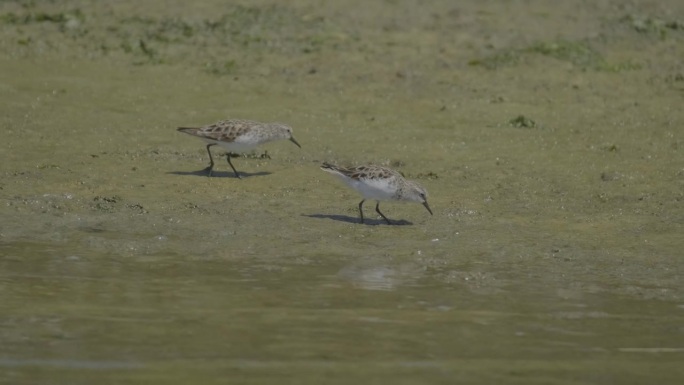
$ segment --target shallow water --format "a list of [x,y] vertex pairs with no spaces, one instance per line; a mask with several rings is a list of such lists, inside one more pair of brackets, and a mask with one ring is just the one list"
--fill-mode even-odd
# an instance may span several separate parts
[[457,270],[446,266],[428,266],[408,259],[353,257],[337,260],[322,256],[316,260],[197,260],[184,257],[128,258],[79,252],[73,248],[17,244],[2,246],[3,329],[3,378],[11,383],[30,383],[58,378],[65,382],[79,382],[105,374],[113,381],[149,381],[175,383],[200,380],[219,383],[228,379],[248,382],[278,378],[312,382],[327,379],[342,383],[352,379],[406,383],[417,381],[448,382],[453,380],[562,383],[611,381],[622,383],[637,383],[654,379],[674,383],[681,374],[681,345],[673,343],[681,331],[682,307],[670,301],[642,299],[610,292],[616,288],[598,283],[566,282],[541,276],[551,269],[537,267],[501,268],[483,263],[474,269]]
[[[58,4],[0,3],[5,32],[0,38],[0,122],[5,138],[0,150],[0,285],[3,301],[0,317],[0,383],[88,383],[104,377],[118,383],[346,383],[357,380],[366,383],[679,383],[684,376],[684,300],[682,295],[684,260],[684,154],[682,150],[682,33],[675,21],[684,19],[680,1],[665,5],[568,2],[553,7],[544,2],[496,3],[436,1],[428,7],[404,1],[371,4],[350,2],[321,5],[308,2],[226,4],[210,1],[189,8],[184,2],[118,2],[107,5],[72,0]],[[206,124],[225,117],[289,122],[302,149],[284,141],[263,147],[271,159],[255,154],[232,161],[245,178],[235,179],[225,161],[217,163],[215,178],[201,174],[208,161],[202,142],[175,132],[177,126]],[[358,196],[317,168],[321,162],[389,164],[427,187],[433,217],[420,205],[382,203],[383,211],[396,225],[388,226],[366,205],[367,226],[358,224]]]

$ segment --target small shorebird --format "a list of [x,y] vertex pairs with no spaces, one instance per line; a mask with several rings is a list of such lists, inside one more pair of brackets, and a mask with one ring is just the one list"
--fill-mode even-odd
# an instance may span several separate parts
[[377,201],[376,208],[376,212],[389,224],[391,224],[389,220],[379,209],[379,205],[380,201],[394,201],[417,202],[422,204],[432,216],[432,212],[427,201],[427,191],[417,183],[412,181],[407,180],[398,172],[388,168],[374,165],[365,165],[353,167],[341,167],[326,163],[322,164],[321,169],[336,176],[350,187],[354,189],[362,195],[363,199],[359,204],[359,211],[361,223],[364,223],[364,219],[362,206],[366,199],[372,199]]
[[237,178],[242,178],[233,165],[230,158],[232,154],[237,154],[249,151],[262,144],[273,141],[288,139],[301,148],[300,144],[296,141],[292,135],[292,128],[284,124],[278,123],[264,123],[253,121],[232,119],[234,120],[223,120],[213,124],[197,128],[180,127],[176,130],[202,139],[208,143],[206,147],[210,160],[210,165],[205,169],[211,177],[214,163],[210,148],[215,145],[219,145],[228,151],[227,160]]

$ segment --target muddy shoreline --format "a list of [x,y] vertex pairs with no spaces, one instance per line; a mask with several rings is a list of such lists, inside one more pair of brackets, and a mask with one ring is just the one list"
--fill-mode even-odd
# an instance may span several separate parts
[[[680,2],[520,3],[436,1],[426,4],[410,1],[321,3],[303,0],[292,2],[181,2],[7,1],[0,4],[0,86],[3,140],[0,169],[0,285],[9,291],[0,342],[0,367],[7,367],[15,384],[56,377],[67,382],[87,370],[88,362],[135,362],[137,369],[103,368],[122,382],[144,379],[167,383],[234,377],[255,383],[291,375],[316,384],[329,369],[335,378],[392,378],[398,381],[439,381],[444,372],[476,383],[548,381],[607,378],[626,384],[648,379],[670,384],[681,378],[682,273],[684,266],[684,153],[681,127],[684,120],[684,6]],[[357,224],[357,196],[317,168],[324,161],[344,164],[373,163],[394,167],[428,188],[433,217],[418,205],[383,204],[383,212],[401,225],[387,226],[367,210],[369,226]],[[227,117],[289,123],[303,148],[276,142],[234,161],[246,178],[237,180],[224,160],[217,163],[216,178],[201,174],[208,161],[203,143],[174,131],[178,126],[207,124]]]

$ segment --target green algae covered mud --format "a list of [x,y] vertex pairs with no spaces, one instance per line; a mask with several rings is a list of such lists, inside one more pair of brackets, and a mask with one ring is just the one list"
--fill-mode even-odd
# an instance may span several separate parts
[[[0,133],[0,290],[0,383],[83,383],[97,375],[118,383],[389,383],[679,383],[684,376],[683,294],[684,248],[684,140],[682,136],[684,89],[684,2],[455,2],[448,1],[318,2],[126,1],[108,2],[68,0],[59,2],[5,1],[0,3]],[[398,170],[428,190],[432,217],[419,205],[382,204],[383,213],[403,226],[390,226],[370,209],[364,225],[358,222],[358,196],[318,169],[323,164],[376,164]],[[270,142],[236,160],[243,179],[237,179],[226,161],[217,162],[211,178],[203,171],[209,161],[205,146],[178,133],[176,127],[198,126],[225,118],[287,123],[303,147]]]

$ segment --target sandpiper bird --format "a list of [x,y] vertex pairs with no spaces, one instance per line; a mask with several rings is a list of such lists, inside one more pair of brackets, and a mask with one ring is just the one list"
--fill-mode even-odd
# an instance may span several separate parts
[[398,172],[388,168],[374,165],[365,165],[353,167],[341,167],[326,163],[322,164],[321,169],[336,176],[350,187],[354,189],[362,195],[363,199],[359,204],[359,211],[361,223],[364,223],[364,219],[362,206],[366,199],[372,199],[377,201],[376,208],[376,212],[389,224],[391,224],[389,220],[379,209],[379,205],[380,201],[394,201],[417,202],[422,204],[432,216],[432,212],[427,201],[427,191],[417,183],[412,181],[407,180]]
[[292,128],[282,123],[264,123],[253,121],[232,119],[234,120],[223,120],[210,125],[197,128],[180,127],[176,130],[201,138],[208,143],[206,147],[210,160],[210,165],[205,169],[211,177],[214,163],[210,148],[215,145],[219,145],[228,151],[227,160],[237,178],[242,178],[233,165],[230,158],[232,154],[237,154],[249,151],[262,144],[273,141],[288,139],[301,148],[300,144],[296,141],[292,135]]

